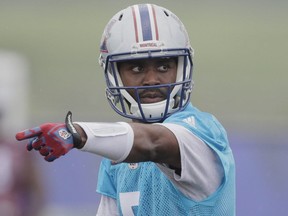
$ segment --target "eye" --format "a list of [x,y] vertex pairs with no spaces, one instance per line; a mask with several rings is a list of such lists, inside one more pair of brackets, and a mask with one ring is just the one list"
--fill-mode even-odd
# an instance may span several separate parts
[[143,71],[143,67],[138,65],[136,66],[131,66],[131,71],[135,72],[136,73],[142,72]]
[[159,66],[158,65],[157,70],[161,72],[165,72],[169,70],[169,68],[170,68],[168,64],[164,64]]

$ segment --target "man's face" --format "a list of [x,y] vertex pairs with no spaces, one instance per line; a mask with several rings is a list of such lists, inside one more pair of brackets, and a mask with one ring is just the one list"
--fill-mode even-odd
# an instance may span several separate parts
[[[118,63],[118,70],[124,86],[128,87],[133,86],[151,86],[165,84],[173,83],[176,81],[177,69],[177,58],[156,58],[152,59],[147,59],[135,60]],[[159,102],[167,98],[168,87],[164,87],[160,88],[154,88],[144,89],[138,90],[139,95],[141,103],[152,103]],[[137,98],[137,92],[133,89],[127,90],[131,96],[135,99]]]

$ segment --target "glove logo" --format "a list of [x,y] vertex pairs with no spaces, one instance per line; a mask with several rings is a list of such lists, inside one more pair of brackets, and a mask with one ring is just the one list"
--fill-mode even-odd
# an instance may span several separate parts
[[58,130],[60,131],[58,132],[60,137],[66,140],[71,136],[71,135],[72,134],[67,131],[63,129],[60,129],[62,130]]

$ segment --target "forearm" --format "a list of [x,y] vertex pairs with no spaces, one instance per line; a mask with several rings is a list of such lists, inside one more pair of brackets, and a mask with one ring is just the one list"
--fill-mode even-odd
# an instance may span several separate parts
[[166,128],[160,125],[131,123],[85,123],[83,122],[74,124],[78,132],[81,136],[82,144],[83,145],[82,150],[97,154],[112,160],[119,162],[136,162],[151,161],[161,163],[165,163],[181,168],[179,147],[176,138],[173,133]]
[[160,124],[144,124],[132,123],[129,125],[133,128],[134,134],[134,144],[132,149],[126,160],[131,162],[148,161],[152,161],[158,163],[165,163],[179,168],[181,167],[180,158],[180,153],[178,144],[177,140],[175,136],[171,131],[164,127]]

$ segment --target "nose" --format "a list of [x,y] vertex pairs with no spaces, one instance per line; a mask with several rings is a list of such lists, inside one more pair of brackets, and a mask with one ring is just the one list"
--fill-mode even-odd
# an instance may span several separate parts
[[147,86],[154,85],[158,85],[160,84],[159,73],[152,67],[150,67],[146,69],[143,83],[144,87],[145,85]]

